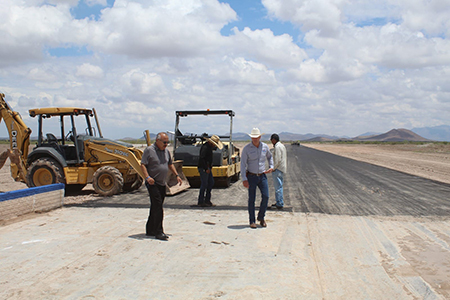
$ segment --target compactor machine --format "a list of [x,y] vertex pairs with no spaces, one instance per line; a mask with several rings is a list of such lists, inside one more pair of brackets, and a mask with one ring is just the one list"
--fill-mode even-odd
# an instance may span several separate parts
[[240,157],[239,148],[235,147],[232,140],[232,136],[233,118],[236,114],[231,110],[200,110],[196,111],[176,111],[176,123],[175,125],[173,155],[175,160],[183,160],[183,172],[191,185],[196,186],[200,185],[200,176],[197,168],[200,150],[202,143],[213,135],[205,133],[199,135],[195,134],[182,134],[179,128],[180,119],[184,117],[193,116],[229,116],[230,122],[230,130],[228,135],[222,135],[216,134],[221,140],[224,145],[223,149],[217,149],[213,151],[213,166],[212,170],[216,186],[230,186],[231,182],[239,180],[240,174]]
[[[8,156],[11,161],[11,175],[15,180],[26,183],[28,187],[42,186],[54,183],[65,183],[66,191],[73,192],[79,191],[87,184],[91,182],[96,193],[103,196],[109,196],[120,193],[136,190],[142,185],[144,176],[141,169],[140,164],[143,151],[129,144],[103,137],[95,109],[77,108],[73,107],[29,109],[29,113],[31,117],[38,119],[38,133],[36,146],[29,152],[31,130],[27,127],[18,113],[13,111],[4,98],[5,94],[0,94],[0,120],[4,120],[10,136],[10,149],[0,155],[0,169],[4,164]],[[188,182],[180,170],[180,175],[184,180],[182,186],[176,185],[176,178],[169,178],[167,188],[167,194],[171,195],[189,188]],[[46,119],[56,118],[59,122],[59,133],[44,131]],[[150,145],[150,137],[146,130],[147,145]],[[181,169],[181,162],[175,162],[175,166]],[[79,131],[80,126],[83,130]]]

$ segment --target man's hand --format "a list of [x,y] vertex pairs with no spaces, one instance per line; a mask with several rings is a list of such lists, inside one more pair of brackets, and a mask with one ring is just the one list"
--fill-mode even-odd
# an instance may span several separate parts
[[245,188],[249,188],[249,185],[248,180],[245,180],[244,182],[243,180],[243,184]]
[[211,171],[211,169],[206,169],[205,171],[208,175]]
[[269,169],[264,172],[265,174],[270,173],[274,172],[273,171],[273,169],[271,168]]
[[182,185],[182,180],[179,175],[178,177],[177,175],[177,180],[180,186]]
[[154,185],[155,184],[155,180],[154,179],[150,177],[150,179],[149,177],[146,181],[151,185]]

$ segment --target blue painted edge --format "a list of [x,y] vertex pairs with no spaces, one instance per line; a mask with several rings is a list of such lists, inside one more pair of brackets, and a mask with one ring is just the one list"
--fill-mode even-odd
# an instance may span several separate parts
[[62,183],[56,183],[58,184],[53,184],[44,186],[36,187],[14,191],[7,192],[3,193],[0,193],[0,202],[19,198],[26,197],[34,195],[53,191],[60,190],[65,188],[65,185]]

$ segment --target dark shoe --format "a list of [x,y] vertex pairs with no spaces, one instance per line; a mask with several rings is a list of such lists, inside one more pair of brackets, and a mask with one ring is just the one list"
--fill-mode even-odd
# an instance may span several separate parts
[[279,210],[282,210],[283,208],[283,206],[277,206],[275,207]]
[[152,232],[148,233],[146,233],[146,236],[155,236],[156,234]]
[[260,225],[263,227],[267,227],[267,225],[265,221],[266,220],[262,220],[258,219],[259,222],[260,220]]
[[156,239],[163,240],[168,240],[169,237],[165,234],[164,233],[160,233],[161,234],[157,234],[155,237]]
[[271,209],[275,209],[277,207],[276,204],[273,204],[269,206],[266,208],[270,210]]
[[216,205],[212,204],[214,203],[208,202],[206,204],[205,202],[205,207],[213,207]]
[[250,226],[250,228],[254,229],[258,228],[257,227],[255,223],[251,223]]

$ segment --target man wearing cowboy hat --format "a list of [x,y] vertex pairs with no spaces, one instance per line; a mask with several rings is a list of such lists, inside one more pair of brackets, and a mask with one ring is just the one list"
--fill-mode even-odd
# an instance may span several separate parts
[[212,135],[211,138],[206,138],[206,142],[201,146],[198,164],[198,170],[200,175],[201,183],[198,199],[198,206],[207,207],[213,206],[211,199],[211,191],[214,184],[214,180],[212,172],[213,154],[213,150],[217,148],[222,150],[223,145],[220,139],[217,135]]
[[[267,225],[264,219],[266,211],[268,205],[269,193],[268,183],[266,173],[272,172],[273,168],[273,158],[268,145],[260,142],[261,136],[260,130],[254,127],[249,135],[253,141],[244,147],[241,156],[241,174],[244,187],[248,188],[248,207],[250,227],[253,229],[257,228],[255,217],[255,209],[256,187],[260,189],[262,199],[260,205],[257,219],[262,227],[266,227]],[[266,171],[266,158],[269,164],[269,169]]]

